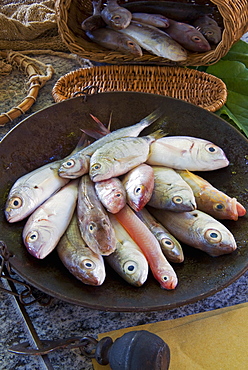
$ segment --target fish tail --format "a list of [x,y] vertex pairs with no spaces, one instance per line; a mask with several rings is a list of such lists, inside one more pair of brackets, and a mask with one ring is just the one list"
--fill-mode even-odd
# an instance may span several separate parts
[[165,121],[166,116],[165,115],[165,109],[161,106],[159,107],[143,119],[138,123],[144,126],[144,128],[149,126],[153,123],[159,120],[160,124],[164,123]]

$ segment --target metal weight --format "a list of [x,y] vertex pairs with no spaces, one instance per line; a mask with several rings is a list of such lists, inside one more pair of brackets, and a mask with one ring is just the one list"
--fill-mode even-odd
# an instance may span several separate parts
[[126,333],[121,337],[116,339],[114,343],[110,337],[105,337],[98,342],[95,352],[95,358],[98,363],[102,365],[106,365],[109,363],[112,370],[168,370],[170,362],[170,350],[168,345],[158,336],[146,330],[142,330],[138,331],[133,331]]

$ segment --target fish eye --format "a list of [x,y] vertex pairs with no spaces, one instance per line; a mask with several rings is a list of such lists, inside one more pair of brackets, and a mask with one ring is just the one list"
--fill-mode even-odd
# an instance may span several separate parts
[[96,265],[95,264],[92,260],[88,259],[83,260],[80,264],[80,267],[81,265],[83,269],[84,268],[88,270],[91,270],[95,269]]
[[93,171],[98,170],[101,168],[101,164],[97,163],[95,164],[91,167]]
[[93,222],[89,224],[88,229],[91,234],[95,231],[96,227],[95,222],[94,224]]
[[113,21],[117,21],[121,19],[121,17],[118,13],[116,16],[115,14],[112,18]]
[[75,163],[76,162],[72,159],[69,159],[69,160],[63,163],[63,167],[67,169],[69,169],[73,167],[74,167]]
[[115,197],[119,198],[120,197],[123,195],[119,192],[115,194]]
[[133,261],[128,261],[126,262],[125,263],[123,267],[124,271],[124,272],[130,275],[134,274],[136,272],[137,268],[137,263]]
[[166,276],[164,276],[161,278],[165,281],[169,280],[169,277],[165,275]]
[[128,45],[132,47],[134,46],[134,43],[132,41],[128,41],[127,44]]
[[210,153],[216,153],[217,151],[217,147],[213,144],[207,144],[206,146],[206,150]]
[[174,196],[172,199],[173,203],[178,204],[182,204],[183,200],[182,197],[178,196]]
[[139,195],[141,192],[142,194],[142,192],[144,188],[145,187],[141,185],[136,187],[135,187],[134,191],[135,195]]
[[221,203],[218,203],[214,205],[214,209],[217,211],[221,211],[225,209],[225,205]]
[[33,231],[29,233],[28,234],[26,238],[26,241],[29,242],[33,243],[33,242],[37,241],[38,237],[39,237],[39,233],[37,231]]
[[218,243],[222,240],[222,236],[220,232],[218,230],[214,229],[209,229],[205,232],[204,236],[208,242],[213,243]]
[[192,41],[199,42],[202,40],[197,36],[192,36],[191,40],[192,38]]
[[213,32],[212,31],[208,31],[205,33],[209,36],[213,35]]
[[173,249],[174,245],[174,243],[168,238],[163,238],[162,241],[163,245],[167,248]]
[[21,207],[23,203],[22,199],[19,197],[14,197],[10,199],[10,207],[13,209],[17,209]]

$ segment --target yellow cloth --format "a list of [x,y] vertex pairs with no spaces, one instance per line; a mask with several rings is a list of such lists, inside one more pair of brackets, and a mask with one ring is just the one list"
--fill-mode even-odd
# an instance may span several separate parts
[[[181,318],[117,330],[99,335],[99,340],[105,336],[109,336],[114,340],[121,336],[128,331],[137,330],[147,330],[158,335],[169,345],[171,353],[171,358],[169,370],[248,370],[248,303],[238,305],[197,314],[192,315]],[[100,366],[94,359],[93,364],[95,370],[109,370],[110,366]]]

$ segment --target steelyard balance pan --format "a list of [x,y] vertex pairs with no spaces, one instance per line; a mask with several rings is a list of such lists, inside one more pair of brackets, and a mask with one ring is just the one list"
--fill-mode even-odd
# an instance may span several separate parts
[[248,231],[247,215],[236,221],[222,221],[234,235],[238,246],[237,250],[231,254],[213,258],[198,250],[183,245],[185,260],[182,264],[173,265],[180,281],[174,291],[163,290],[151,274],[145,284],[138,288],[131,286],[107,266],[106,279],[101,287],[86,286],[70,274],[60,261],[55,250],[43,260],[38,260],[28,253],[22,241],[22,230],[26,220],[11,224],[5,220],[4,209],[8,192],[17,178],[44,164],[64,157],[72,151],[81,135],[81,130],[88,122],[89,112],[107,124],[112,113],[112,130],[134,124],[163,104],[167,112],[166,132],[170,135],[186,135],[208,139],[223,148],[231,164],[223,169],[199,174],[219,189],[234,197],[248,209],[247,187],[248,183],[248,140],[228,123],[203,109],[183,101],[158,95],[134,92],[108,92],[88,96],[86,100],[82,97],[77,97],[55,104],[32,115],[17,125],[3,140],[0,145],[0,170],[1,182],[0,197],[1,201],[0,224],[0,239],[6,243],[8,249],[13,255],[10,259],[11,267],[28,283],[49,295],[68,302],[91,308],[115,311],[149,311],[171,308],[194,302],[215,293],[233,282],[247,270],[248,264],[247,229]]

